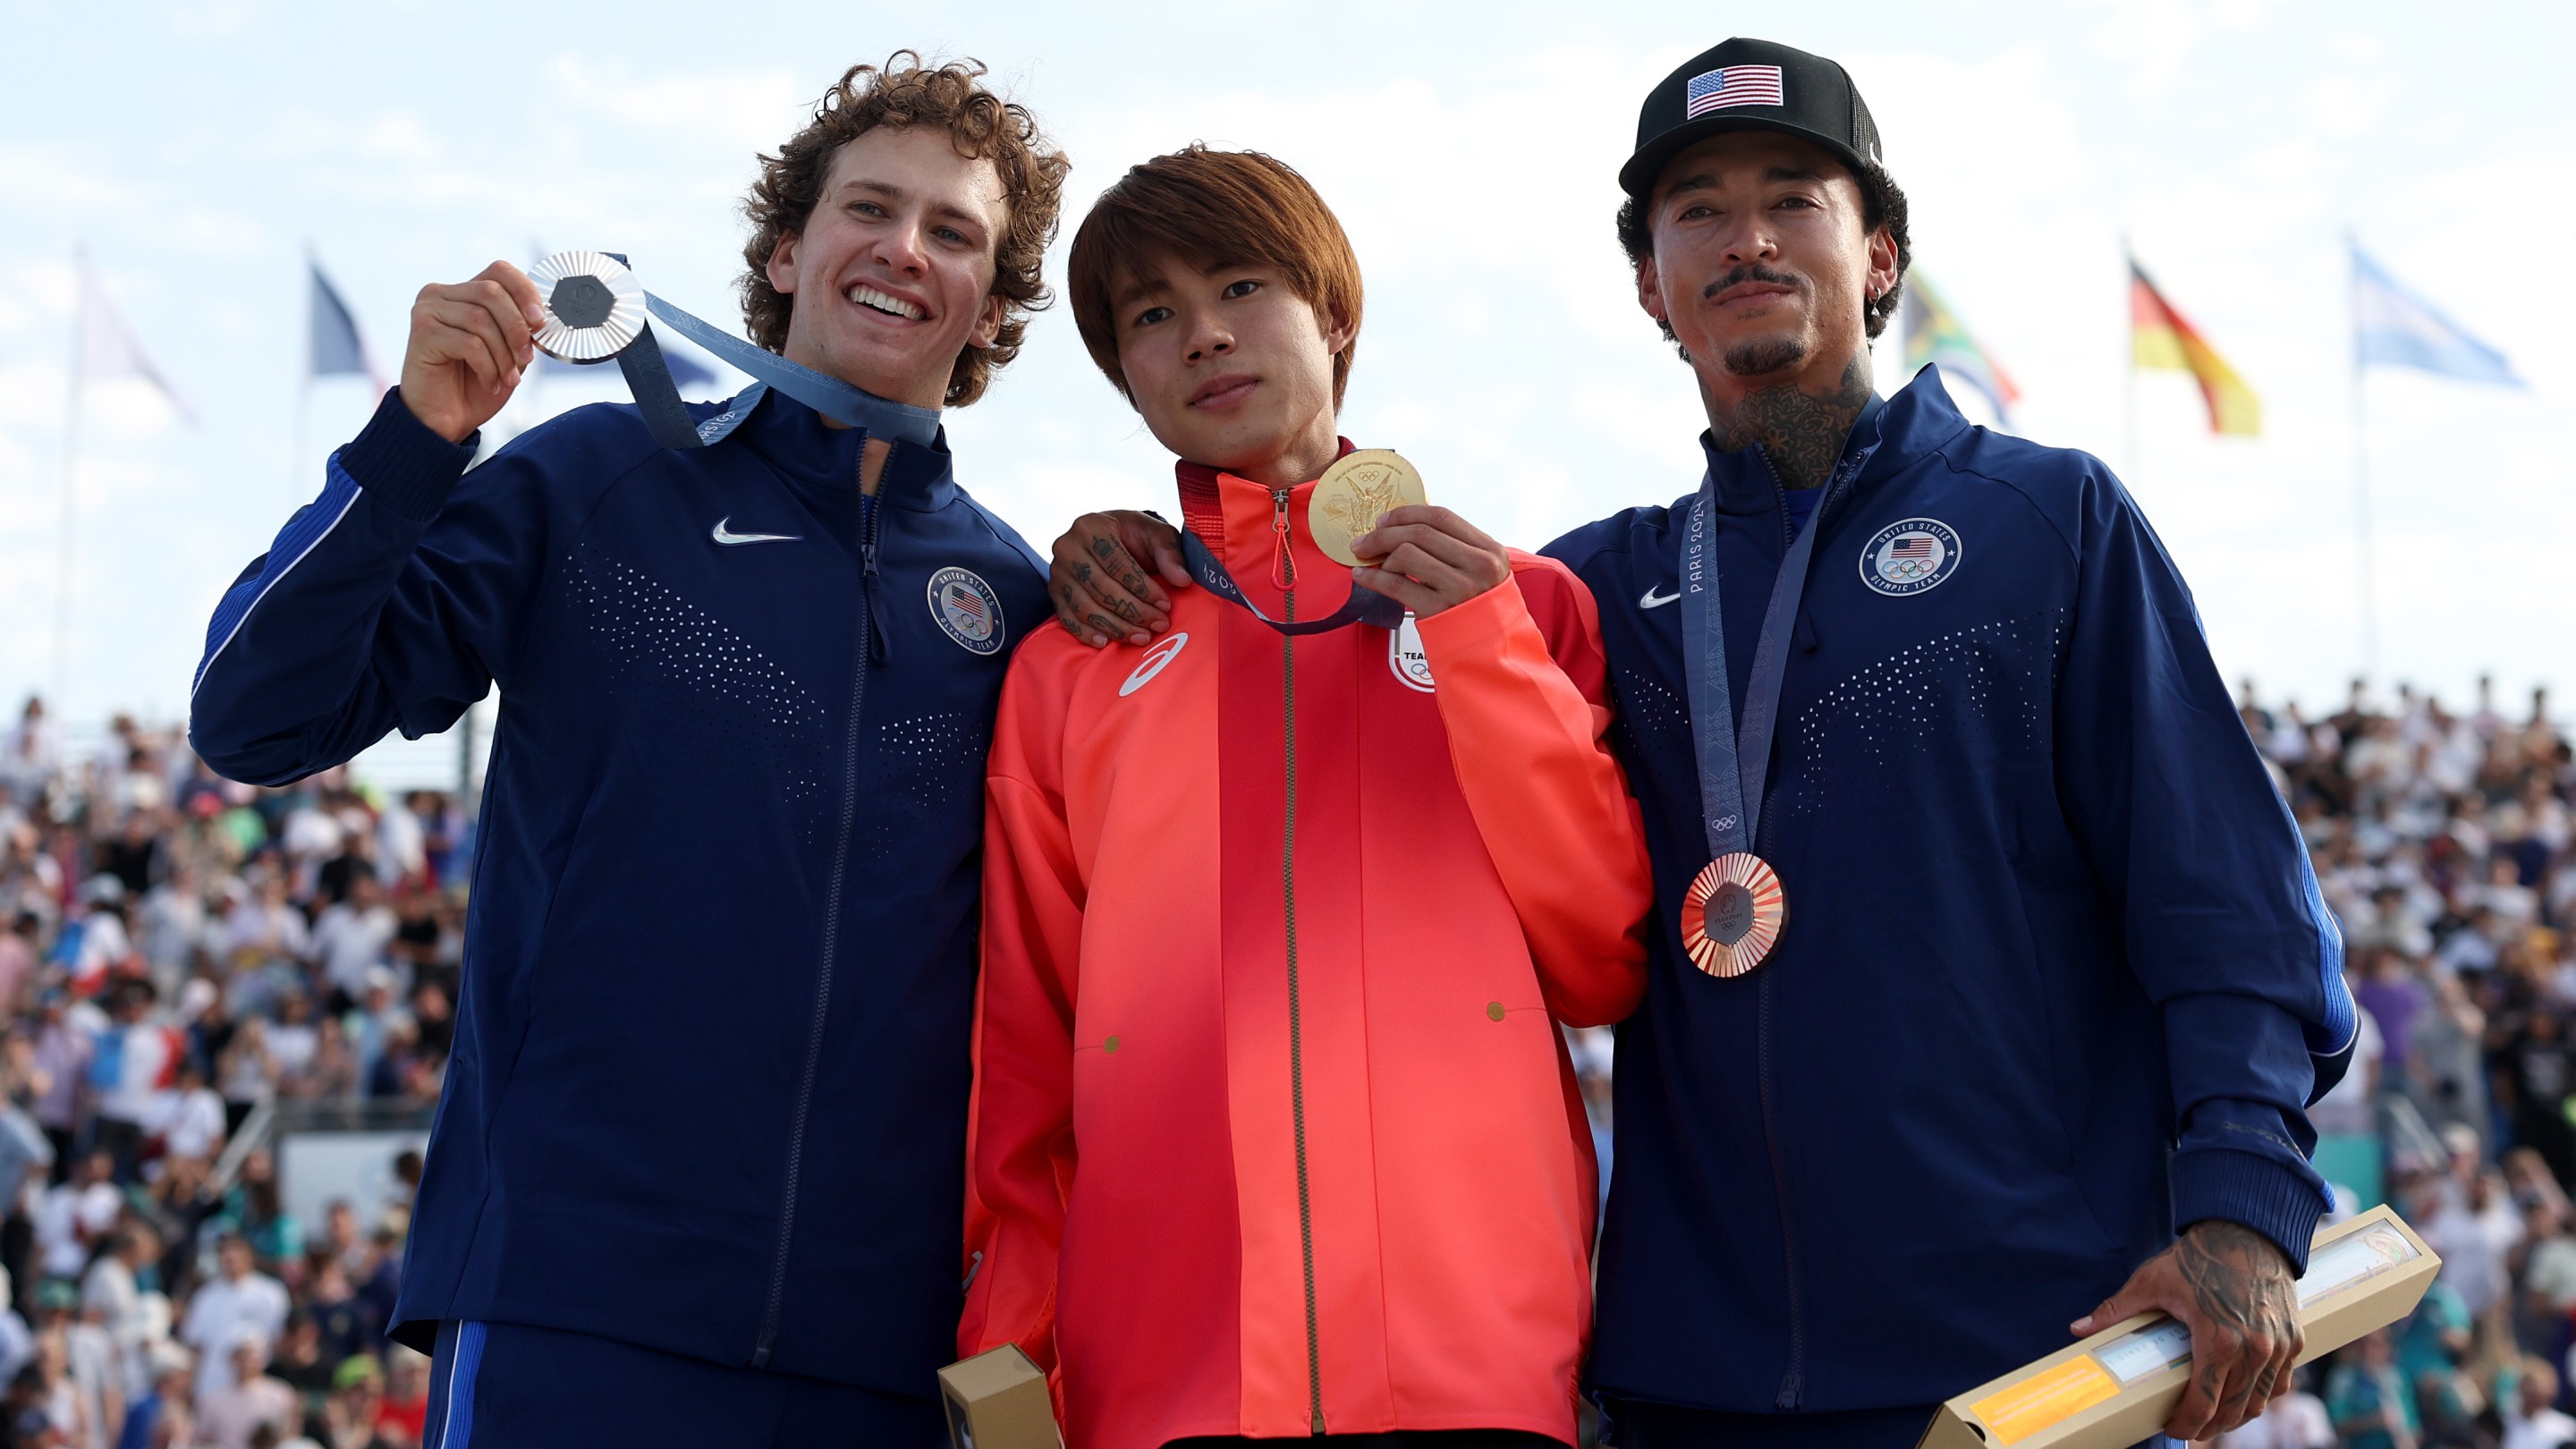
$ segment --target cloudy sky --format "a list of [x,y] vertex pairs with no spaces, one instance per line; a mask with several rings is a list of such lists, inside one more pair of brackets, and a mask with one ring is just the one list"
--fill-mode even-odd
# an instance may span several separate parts
[[[2576,255],[2576,113],[2560,102],[2576,7],[2456,6],[2431,26],[2421,6],[2155,0],[1784,7],[1515,4],[947,5],[914,17],[869,5],[439,4],[5,4],[0,84],[0,701],[51,685],[75,246],[85,242],[117,306],[201,419],[191,427],[138,383],[92,387],[79,451],[71,658],[58,713],[177,715],[214,599],[319,481],[320,457],[364,420],[364,384],[322,383],[296,440],[308,246],[337,280],[388,367],[418,286],[567,245],[628,252],[656,292],[728,322],[751,154],[785,136],[844,65],[905,46],[982,57],[1076,159],[1067,217],[1130,163],[1192,139],[1271,150],[1314,179],[1353,233],[1369,282],[1367,324],[1344,431],[1415,458],[1435,495],[1526,547],[1625,504],[1672,499],[1694,484],[1699,415],[1688,377],[1640,315],[1608,225],[1640,95],[1660,74],[1737,26],[1844,60],[1877,114],[1890,166],[1912,194],[1918,263],[2024,388],[2017,430],[2113,460],[2188,573],[2223,668],[2315,706],[2361,663],[2346,234],[2517,364],[2527,393],[2377,371],[2363,400],[2377,537],[2381,673],[2463,702],[2482,671],[2517,710],[2535,681],[2572,686],[2576,509],[2562,439],[2576,374],[2559,319]],[[986,402],[950,419],[963,480],[1041,545],[1087,506],[1161,504],[1169,465],[1092,367],[1060,310]],[[2210,439],[2186,377],[2127,375],[2122,237],[2263,396],[2264,438]],[[518,404],[517,422],[619,391],[607,369]],[[1881,388],[1901,382],[1900,358],[1882,346]]]

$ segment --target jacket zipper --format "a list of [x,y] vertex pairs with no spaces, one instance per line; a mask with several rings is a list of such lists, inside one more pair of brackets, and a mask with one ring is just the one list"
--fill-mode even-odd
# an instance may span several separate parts
[[[1771,1015],[1773,974],[1760,972],[1757,991],[1757,1069],[1765,1144],[1770,1166],[1781,1231],[1789,1326],[1790,1353],[1787,1367],[1775,1398],[1775,1411],[1797,1410],[1803,1389],[1804,1317],[1794,1220],[1779,1141],[1773,1084]],[[1764,452],[1757,448],[1774,485],[1783,541],[1783,564],[1795,537],[1785,497],[1786,487]],[[1754,846],[1758,854],[1770,845],[1772,813],[1761,809],[1762,831]],[[1805,526],[1820,527],[1823,498],[1819,497],[1817,514]],[[1751,802],[1760,810],[1763,802]],[[1789,623],[1793,634],[1796,620]]]
[[[1311,1435],[1321,1437],[1326,1431],[1320,1376],[1320,1353],[1311,1202],[1303,1095],[1295,866],[1298,807],[1298,768],[1294,635],[1282,634],[1286,801],[1282,865],[1292,1108],[1301,1236],[1306,1339],[1309,1374]],[[1290,549],[1289,490],[1274,491],[1274,553],[1272,579],[1284,592],[1286,622],[1296,623],[1295,566]]]
[[768,1300],[752,1360],[753,1368],[767,1368],[779,1332],[801,1175],[802,1158],[833,983],[851,837],[854,830],[863,703],[870,662],[882,653],[873,643],[873,608],[878,570],[878,537],[881,506],[864,495],[865,442],[862,438],[854,481],[861,486],[860,550],[863,574],[858,616],[858,638],[846,728],[844,786],[837,837],[827,889],[823,947],[811,1027],[793,1113],[786,1182]]

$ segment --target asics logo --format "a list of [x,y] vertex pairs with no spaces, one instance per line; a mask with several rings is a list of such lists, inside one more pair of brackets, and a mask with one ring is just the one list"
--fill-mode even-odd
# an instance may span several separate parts
[[1652,610],[1675,602],[1682,596],[1677,592],[1659,595],[1651,585],[1639,598],[1638,607],[1642,610]]
[[1151,681],[1172,662],[1186,645],[1190,637],[1185,631],[1173,634],[1158,642],[1147,651],[1144,657],[1119,688],[1118,693],[1122,698],[1132,694]]
[[801,541],[802,536],[770,533],[736,533],[729,530],[729,514],[714,526],[711,536],[716,544],[730,546],[779,541]]

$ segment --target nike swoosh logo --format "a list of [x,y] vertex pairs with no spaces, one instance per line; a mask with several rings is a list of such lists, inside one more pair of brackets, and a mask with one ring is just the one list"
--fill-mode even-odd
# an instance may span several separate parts
[[802,535],[758,533],[736,533],[729,530],[728,526],[730,519],[728,514],[714,526],[711,536],[715,543],[729,546],[779,541],[802,541]]
[[1682,596],[1677,592],[1658,596],[1652,585],[1640,597],[1638,604],[1639,609],[1655,609],[1675,602]]

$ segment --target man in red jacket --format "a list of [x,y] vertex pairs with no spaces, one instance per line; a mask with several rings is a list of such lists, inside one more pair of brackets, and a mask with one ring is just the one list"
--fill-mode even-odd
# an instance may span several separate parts
[[1337,220],[1300,176],[1269,157],[1193,149],[1140,165],[1105,193],[1074,242],[1068,290],[1092,356],[1173,453],[1197,587],[1176,601],[1172,631],[1151,647],[1093,648],[1060,629],[1030,638],[1007,678],[988,771],[983,974],[969,1158],[967,1355],[1015,1342],[1052,1369],[1073,1449],[1316,1436],[1376,1445],[1535,1446],[1573,1442],[1577,1375],[1588,1331],[1596,1170],[1558,1023],[1614,1022],[1637,1003],[1649,882],[1633,803],[1605,745],[1604,670],[1591,595],[1560,566],[1504,549],[1445,507],[1395,508],[1341,567],[1318,545],[1308,508],[1350,446],[1334,426],[1362,312],[1358,267]]

